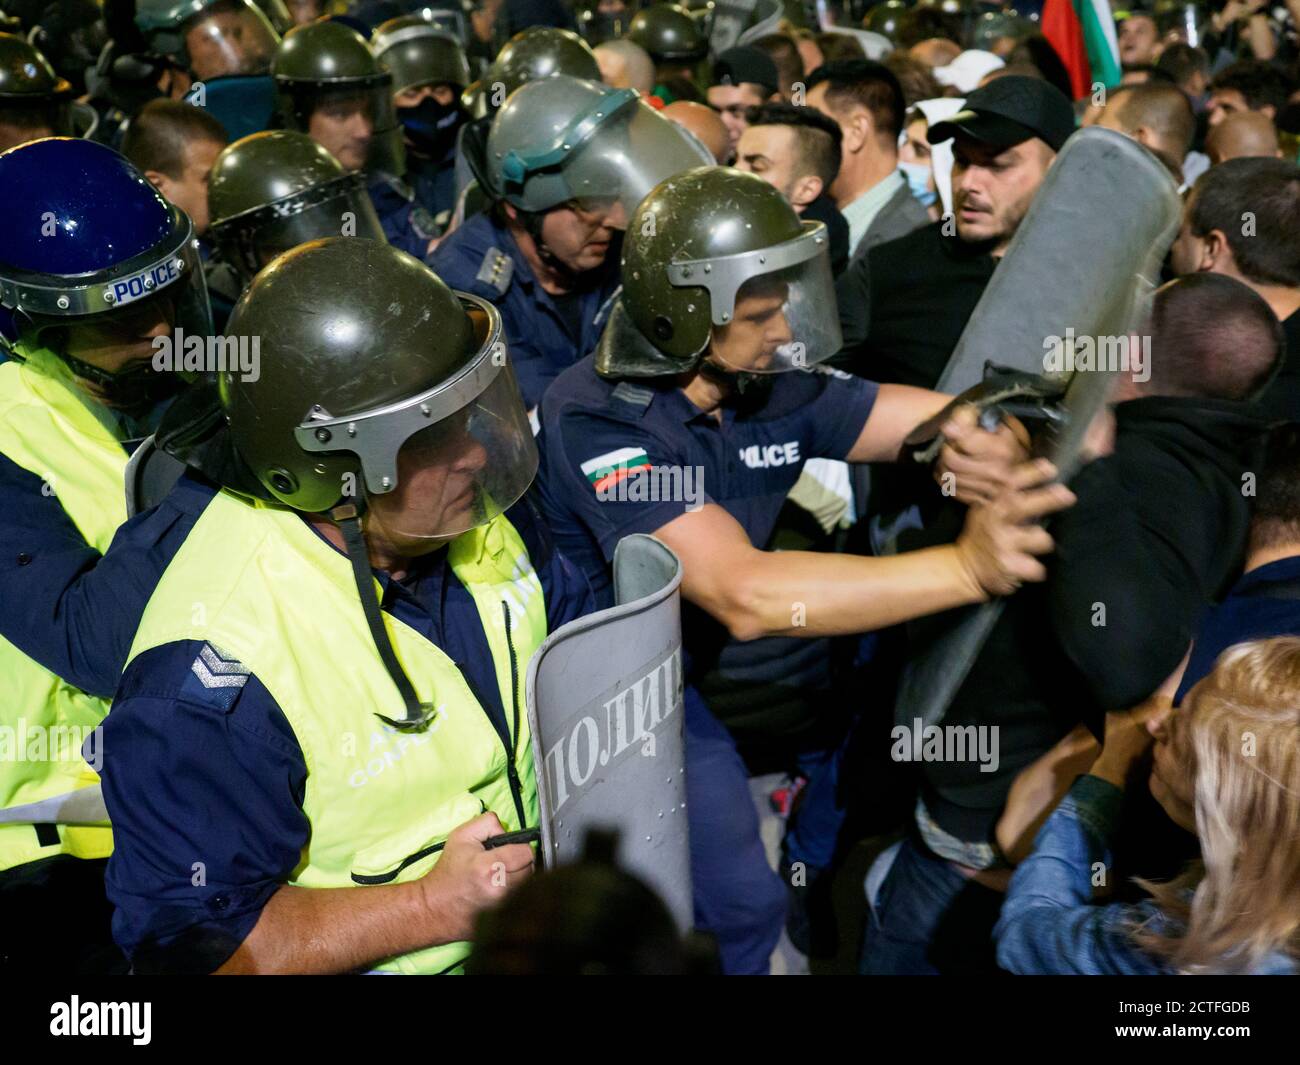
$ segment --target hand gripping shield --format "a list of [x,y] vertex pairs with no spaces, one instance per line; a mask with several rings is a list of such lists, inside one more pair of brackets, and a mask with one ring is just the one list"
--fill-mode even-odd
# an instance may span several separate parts
[[[1105,404],[1116,374],[1133,370],[1134,330],[1146,314],[1162,262],[1178,231],[1182,208],[1175,183],[1163,165],[1136,141],[1109,130],[1093,127],[1077,131],[1063,147],[976,308],[937,386],[940,391],[959,392],[979,386],[987,364],[996,364],[1018,382],[1011,390],[990,381],[989,396],[1023,393],[1027,377],[1037,377],[1036,392],[1042,398],[1058,398],[1035,437],[1035,452],[1053,461],[1065,481],[1077,470],[1083,437],[1094,416]],[[901,681],[895,712],[898,723],[940,722],[1004,608],[1001,599],[954,613],[955,621],[913,650]],[[1129,351],[1130,364],[1085,364],[1059,358],[1066,338],[1091,340],[1094,350]]]

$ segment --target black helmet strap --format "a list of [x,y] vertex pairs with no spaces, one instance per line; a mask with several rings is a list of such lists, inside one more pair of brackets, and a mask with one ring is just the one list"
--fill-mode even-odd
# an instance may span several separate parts
[[432,704],[421,703],[396,655],[383,622],[381,608],[374,589],[374,581],[361,523],[363,507],[352,503],[345,503],[332,508],[330,515],[342,532],[365,618],[373,641],[387,671],[405,704],[405,717],[399,720],[375,712],[380,720],[401,731],[412,732],[424,731],[434,719],[436,711]]

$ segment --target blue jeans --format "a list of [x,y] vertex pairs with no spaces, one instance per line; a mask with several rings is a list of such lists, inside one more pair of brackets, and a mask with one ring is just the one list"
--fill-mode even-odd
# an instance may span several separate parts
[[935,856],[910,836],[900,846],[871,906],[859,961],[859,973],[873,975],[922,974],[989,974],[997,972],[992,931],[1000,911],[1003,895],[963,876],[950,863]]
[[765,974],[783,927],[788,905],[786,887],[769,865],[759,832],[758,816],[749,789],[747,769],[729,732],[712,714],[697,691],[688,684],[685,691],[686,782],[695,919],[697,927],[712,933],[717,941],[725,974]]

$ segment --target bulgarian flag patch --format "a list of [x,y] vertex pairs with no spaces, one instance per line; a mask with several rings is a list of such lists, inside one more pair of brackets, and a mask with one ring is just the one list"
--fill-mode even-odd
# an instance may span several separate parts
[[637,472],[650,469],[651,465],[644,449],[637,447],[624,447],[596,457],[581,463],[581,471],[597,492],[607,489]]

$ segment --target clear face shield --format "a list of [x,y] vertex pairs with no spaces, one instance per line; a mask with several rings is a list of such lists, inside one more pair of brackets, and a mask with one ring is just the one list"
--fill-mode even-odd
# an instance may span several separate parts
[[396,175],[405,173],[405,160],[402,129],[398,121],[392,91],[392,76],[386,72],[370,78],[330,82],[289,82],[283,90],[288,93],[297,129],[307,133],[333,155],[348,170],[377,170]]
[[184,215],[172,238],[159,247],[89,279],[31,275],[0,278],[0,297],[24,326],[17,355],[43,376],[72,387],[110,433],[122,440],[143,436],[142,427],[164,401],[212,369],[208,341],[213,328],[201,260]]
[[458,294],[474,326],[478,354],[450,379],[405,401],[340,419],[316,410],[294,433],[300,446],[309,453],[352,452],[360,462],[359,490],[365,498],[364,530],[414,554],[491,521],[517,501],[532,482],[538,466],[538,452],[501,333],[500,314],[484,300]]
[[668,268],[669,280],[676,287],[703,287],[709,291],[712,330],[709,351],[713,360],[735,372],[770,374],[809,368],[834,355],[842,345],[826,231],[822,223],[804,222],[801,236],[770,248],[712,259],[672,263]]
[[313,240],[344,235],[386,241],[380,220],[359,174],[352,174],[214,224],[209,232],[225,258],[237,271],[245,285],[272,259],[286,251]]
[[266,74],[279,43],[278,36],[264,13],[246,0],[222,0],[191,18],[183,27],[183,38],[192,73],[197,80],[204,81],[223,76]]
[[613,121],[602,123],[564,165],[562,175],[571,191],[571,198],[581,200],[617,199],[626,219],[630,219],[637,206],[661,182],[683,171],[715,162],[700,145],[686,136],[680,127],[665,118],[638,98],[621,106]]

